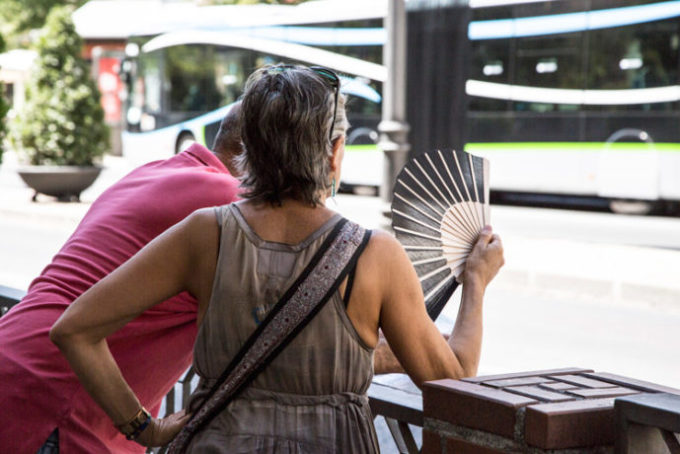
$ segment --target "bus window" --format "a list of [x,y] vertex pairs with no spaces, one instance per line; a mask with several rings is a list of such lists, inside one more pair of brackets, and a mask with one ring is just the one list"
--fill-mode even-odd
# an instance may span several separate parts
[[161,112],[162,106],[162,97],[161,90],[163,85],[161,69],[161,52],[152,52],[143,56],[140,60],[140,64],[141,68],[140,75],[135,81],[135,85],[133,89],[136,95],[136,98],[142,101],[142,107],[144,112],[153,114]]
[[214,74],[215,80],[220,96],[220,106],[226,105],[236,101],[241,94],[248,74],[248,65],[246,61],[247,56],[245,50],[226,48],[217,48],[215,61]]
[[[514,84],[521,86],[560,89],[582,89],[584,85],[584,79],[582,45],[583,34],[569,33],[561,35],[552,35],[541,37],[530,37],[517,39],[516,48]],[[561,103],[551,103],[549,98],[543,102],[513,102],[514,110],[521,111],[541,112],[563,110],[575,110],[578,106]]]
[[[510,62],[510,40],[506,39],[499,40],[485,40],[472,42],[471,49],[471,63],[469,71],[469,78],[475,80],[507,84],[510,83],[510,75],[511,71]],[[510,104],[506,101],[492,98],[474,97],[470,99],[469,109],[472,111],[507,111]]]
[[[675,86],[678,82],[678,50],[679,44],[678,19],[590,31],[590,42],[587,81],[587,88],[595,90],[619,90],[653,88]],[[588,109],[593,110],[677,110],[677,101],[644,104],[612,105],[601,107],[595,106]]]
[[167,49],[166,68],[167,79],[171,88],[168,93],[169,105],[169,114],[178,114],[186,118],[220,107],[221,98],[215,78],[215,50],[213,46],[198,46],[188,45],[174,47]]

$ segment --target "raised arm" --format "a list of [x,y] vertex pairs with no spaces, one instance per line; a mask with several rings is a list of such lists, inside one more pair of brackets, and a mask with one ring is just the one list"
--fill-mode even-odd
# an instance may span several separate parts
[[[149,308],[185,290],[197,297],[200,303],[205,300],[205,273],[200,273],[210,261],[206,257],[216,257],[216,246],[219,233],[212,210],[200,210],[168,230],[151,242],[128,261],[76,299],[62,315],[50,331],[50,337],[63,353],[86,390],[108,415],[116,426],[127,424],[143,407],[125,381],[107,345],[106,338]],[[168,443],[186,421],[182,412],[162,420],[153,420],[135,441],[147,446],[156,446]]]
[[[492,233],[490,227],[485,227],[480,234],[478,241],[468,259],[463,278],[462,300],[454,328],[447,342],[426,313],[422,292],[416,274],[403,249],[397,242],[384,239],[378,255],[385,255],[383,264],[390,269],[380,271],[385,283],[383,287],[384,298],[381,306],[380,324],[389,345],[404,369],[419,386],[425,381],[443,378],[460,378],[476,374],[481,350],[482,332],[482,308],[485,289],[503,264],[503,251],[500,238]],[[376,362],[376,373],[392,371],[381,368],[394,368],[386,356]],[[384,348],[378,354],[389,355]]]

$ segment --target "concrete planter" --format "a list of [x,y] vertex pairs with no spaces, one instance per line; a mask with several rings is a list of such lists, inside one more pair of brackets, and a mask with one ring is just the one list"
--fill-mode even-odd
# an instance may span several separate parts
[[35,202],[38,194],[43,194],[56,197],[59,201],[80,201],[80,196],[81,192],[91,186],[100,173],[102,168],[98,166],[26,166],[18,169],[19,176],[30,188],[34,189],[35,193],[32,199]]

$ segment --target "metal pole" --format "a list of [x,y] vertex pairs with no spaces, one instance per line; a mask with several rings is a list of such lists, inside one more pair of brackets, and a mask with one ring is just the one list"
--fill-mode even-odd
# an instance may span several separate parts
[[381,197],[384,202],[391,203],[393,188],[397,175],[406,162],[410,146],[408,142],[408,136],[409,126],[406,122],[406,43],[407,31],[405,7],[404,0],[389,0],[388,14],[386,19],[387,39],[383,53],[383,60],[388,72],[388,77],[383,87],[382,120],[378,127],[380,134],[379,147],[385,154],[383,178],[381,189]]

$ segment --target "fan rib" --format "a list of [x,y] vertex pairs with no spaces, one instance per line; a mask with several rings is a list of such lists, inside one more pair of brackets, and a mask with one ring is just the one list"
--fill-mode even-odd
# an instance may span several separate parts
[[444,254],[443,257],[449,267],[453,271],[460,263],[464,263],[467,259],[469,255],[469,252],[465,251],[454,255]]
[[[457,262],[461,260],[465,262],[470,254],[470,251],[462,250],[454,254],[450,253],[446,253],[442,254],[442,257],[446,262],[452,270],[459,264]],[[454,264],[455,266],[450,265]]]
[[[443,186],[445,187],[451,198],[450,202],[452,206],[456,204],[456,200],[447,185],[444,181],[442,177],[434,165],[429,155],[430,154],[425,154],[425,158]],[[463,228],[460,233],[466,232],[470,234],[465,236],[465,238],[473,242],[476,237],[476,233],[474,233],[466,228],[463,221],[461,220],[459,216],[456,216],[455,211],[450,207],[445,214],[441,222],[445,222],[447,218],[446,214],[450,213],[461,223]],[[457,226],[447,222],[448,225],[457,230]],[[443,194],[441,196],[445,198]]]
[[400,179],[398,179],[397,183],[400,183],[410,192],[424,204],[434,212],[439,214],[443,216],[443,213],[441,213],[431,205],[423,198],[418,194],[409,186]]
[[464,198],[454,179],[450,169],[441,151],[439,150],[438,149],[438,154],[443,165],[446,170],[449,177],[458,195],[460,201],[464,201]]
[[442,185],[446,190],[451,198],[451,202],[450,202],[452,205],[456,203],[456,201],[455,197],[451,191],[448,186],[444,181],[440,174],[434,165],[428,153],[425,156],[428,162],[442,184]]
[[477,235],[477,232],[471,231],[464,221],[460,212],[458,211],[451,210],[446,214],[450,213],[451,217],[456,218],[454,219],[460,223],[460,225],[453,224],[449,218],[445,215],[440,223],[448,225],[451,229],[467,233],[466,238],[473,242]]
[[412,173],[408,167],[405,167],[404,170],[427,194],[427,195],[432,199],[446,212],[447,208],[426,188],[424,186]]
[[[462,251],[462,253],[470,253],[472,249],[472,246],[468,245],[462,246],[447,245],[442,248],[443,250],[443,255],[451,255],[455,254],[451,251]],[[456,252],[457,255],[460,252]]]
[[436,237],[430,236],[422,233],[407,229],[398,226],[394,226],[393,228],[398,231],[406,233],[423,238],[436,241],[441,243],[441,239]]
[[412,251],[443,251],[443,248],[440,246],[425,246],[407,245],[403,245],[403,248],[407,251],[411,250]]
[[454,275],[458,275],[459,274],[454,272],[457,270],[460,265],[465,263],[467,259],[467,255],[463,256],[460,256],[445,260],[447,265]]
[[400,194],[395,192],[394,196],[398,198],[415,210],[437,223],[440,223],[441,221],[435,218],[424,211],[419,207],[412,203],[407,199]]
[[[463,173],[457,153],[454,153],[454,160],[456,164],[459,174],[463,178],[464,173]],[[466,184],[462,187],[464,187],[467,198],[466,200],[473,201],[469,191],[468,185]]]
[[439,256],[437,257],[436,257],[425,259],[414,261],[412,263],[413,266],[418,266],[435,262],[445,260],[443,257]]
[[438,187],[430,177],[428,173],[424,170],[420,163],[416,160],[414,161],[416,165],[434,188],[440,196],[443,201],[447,204],[451,203],[440,190]]
[[490,198],[489,175],[490,170],[489,165],[489,161],[483,157],[482,161],[483,171],[483,179],[485,200],[484,207],[485,220],[485,224],[490,224]]
[[454,271],[456,270],[465,264],[467,259],[467,255],[457,260],[447,260],[447,264],[454,274],[459,275]]
[[475,198],[474,202],[479,202],[480,200],[478,189],[476,185],[475,168],[473,160],[471,154],[467,154],[470,167],[470,175],[472,179],[473,186],[473,190],[474,190],[473,194]]
[[444,219],[450,220],[449,218],[453,217],[470,235],[474,239],[478,234],[479,229],[469,223],[469,219],[466,212],[465,207],[462,205],[466,205],[470,202],[462,202],[457,204],[450,207],[449,211],[445,214]]
[[465,261],[469,255],[469,251],[465,251],[455,254],[443,254],[443,257],[449,267],[453,270],[461,261]]
[[[462,169],[460,165],[460,163],[458,159],[457,153],[454,153],[454,159],[460,176],[464,175],[463,174]],[[481,228],[481,226],[479,226],[479,219],[476,217],[474,212],[466,205],[473,219],[475,220],[478,227]],[[467,200],[470,200],[471,198],[467,184],[465,184],[464,187],[467,196]]]
[[434,231],[438,233],[440,233],[440,229],[431,226],[404,213],[399,210],[393,209],[393,213],[395,213],[415,223]]
[[[446,170],[451,182],[453,185],[458,195],[461,202],[466,201],[462,194],[451,172],[451,170],[446,162],[442,153],[439,150],[438,152],[441,160]],[[472,232],[475,230],[471,219],[468,218],[467,213],[465,216],[466,220],[466,223]],[[456,156],[454,151],[453,155]]]
[[452,236],[457,236],[456,233],[460,233],[461,235],[461,239],[463,239],[467,242],[473,243],[475,241],[470,239],[469,235],[464,235],[465,232],[461,231],[460,229],[456,229],[455,226],[453,226],[447,222],[442,222],[442,227],[441,231],[447,233]]
[[453,275],[449,275],[429,291],[428,293],[424,298],[425,301],[427,301],[434,295],[444,286],[448,284],[454,277]]
[[[481,198],[479,193],[479,189],[476,182],[475,172],[475,168],[472,156],[471,154],[468,154],[469,162],[471,169],[471,176],[472,178],[474,191],[476,195],[476,202],[481,202]],[[479,203],[475,205],[475,207],[477,212],[480,220],[484,226],[486,223],[484,218],[484,214],[480,207]]]
[[442,243],[447,244],[470,245],[471,243],[447,231],[442,231],[446,233],[447,234],[439,234],[441,235]]
[[427,279],[431,277],[444,271],[449,271],[451,270],[449,266],[445,265],[432,271],[424,275],[419,277],[420,282],[422,282]]

